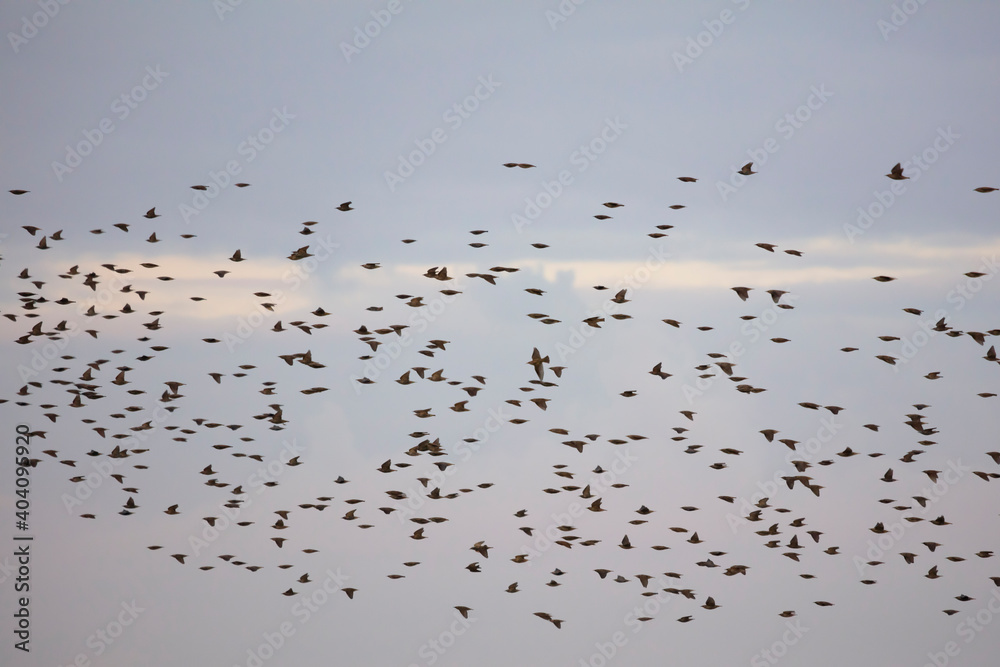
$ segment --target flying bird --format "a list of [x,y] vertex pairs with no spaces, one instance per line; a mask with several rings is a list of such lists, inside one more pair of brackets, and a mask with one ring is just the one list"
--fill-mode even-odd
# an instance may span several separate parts
[[906,180],[910,178],[903,175],[903,168],[901,163],[897,163],[890,171],[891,172],[885,175],[892,180]]

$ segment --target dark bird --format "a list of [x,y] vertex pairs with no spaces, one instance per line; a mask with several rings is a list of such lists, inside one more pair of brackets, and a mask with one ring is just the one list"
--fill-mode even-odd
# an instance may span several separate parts
[[903,175],[903,168],[901,163],[897,163],[890,171],[891,172],[885,175],[892,180],[906,180],[910,178]]

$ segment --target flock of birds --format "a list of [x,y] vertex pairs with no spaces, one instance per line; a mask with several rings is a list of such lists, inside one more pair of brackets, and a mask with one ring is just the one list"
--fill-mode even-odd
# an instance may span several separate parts
[[[32,425],[35,442],[44,442],[46,433],[39,423],[78,419],[86,427],[76,443],[65,442],[61,447],[78,448],[70,453],[38,448],[46,456],[29,460],[33,467],[53,460],[69,468],[69,483],[81,485],[86,482],[81,459],[117,459],[115,478],[122,497],[121,516],[145,515],[150,522],[155,515],[186,516],[183,501],[159,509],[140,504],[144,454],[167,445],[168,434],[179,442],[219,439],[217,433],[230,430],[234,439],[213,445],[215,450],[263,463],[265,454],[251,451],[259,441],[249,436],[235,438],[245,424],[224,424],[208,418],[190,416],[192,410],[211,407],[186,405],[182,388],[207,382],[219,385],[263,375],[274,365],[286,365],[304,374],[327,367],[319,359],[336,351],[331,349],[315,355],[311,349],[286,352],[274,359],[250,358],[232,368],[209,369],[200,377],[160,377],[162,393],[135,388],[138,384],[149,388],[153,379],[142,365],[167,354],[179,341],[157,340],[172,314],[160,310],[145,311],[143,304],[148,295],[167,287],[174,278],[159,271],[155,260],[128,267],[108,262],[99,266],[68,266],[54,282],[49,276],[38,276],[27,258],[5,258],[4,262],[21,261],[28,265],[18,275],[17,306],[6,300],[2,314],[10,327],[17,327],[14,342],[32,349],[82,331],[98,341],[104,332],[99,323],[122,318],[140,319],[142,351],[109,349],[106,358],[80,359],[67,353],[32,377],[12,396],[0,400],[20,407],[19,419]],[[254,572],[268,566],[278,555],[292,561],[275,566],[287,570],[298,566],[298,561],[288,553],[292,545],[281,533],[293,525],[295,514],[343,506],[334,519],[352,522],[360,529],[392,530],[401,501],[413,500],[400,483],[384,492],[396,504],[330,494],[304,500],[297,508],[275,510],[272,524],[247,519],[236,524],[244,529],[253,526],[274,546],[243,556],[223,553],[217,557],[227,564]],[[469,493],[490,488],[494,483],[482,483],[475,489],[446,490],[434,484],[435,473],[442,473],[455,463],[433,427],[408,433],[413,443],[371,471],[353,471],[350,476],[392,474],[395,482],[408,474],[428,500],[458,499]],[[762,498],[741,518],[759,526],[760,546],[794,562],[815,564],[814,553],[841,555],[838,545],[826,544],[823,531],[809,527],[804,518],[789,520],[781,516],[794,511]],[[521,397],[505,400],[519,414],[510,423],[526,424],[529,410],[547,411],[558,402],[559,383],[573,382],[573,365],[553,365],[550,351],[526,344],[521,362],[525,365]],[[440,411],[470,412],[483,393],[489,394],[488,378],[481,374],[462,379],[446,378],[444,369],[414,364],[393,380],[419,395],[427,383],[455,386],[456,402],[413,410],[414,417],[432,424],[446,415]],[[706,594],[680,583],[692,567],[718,568],[724,577],[749,576],[749,566],[730,559],[724,545],[713,545],[696,562],[675,566],[661,576],[677,583],[662,590],[694,601],[707,612],[718,608],[726,593],[722,590]],[[924,404],[917,404],[904,421],[920,438],[917,444],[871,482],[888,487],[902,478],[926,477],[933,484],[943,470],[919,465],[920,459],[934,443],[938,428],[928,424]],[[995,557],[988,544],[969,553],[943,555],[944,527],[952,524],[943,515],[930,520],[908,515],[906,521],[926,523],[925,553],[901,551],[899,564],[925,566],[927,579],[941,578],[945,564]],[[704,542],[696,531],[684,526],[644,528],[656,510],[642,504],[622,520],[622,536],[613,540],[621,550],[648,548],[661,552],[672,548],[667,544],[650,544],[651,532],[666,540],[671,532],[693,546]],[[335,304],[317,304],[309,319],[284,309],[271,292],[259,291],[252,293],[259,305],[280,319],[269,328],[275,334],[294,329],[313,338],[315,347],[323,346],[320,332],[329,325],[323,319],[342,310]],[[547,494],[570,494],[583,500],[588,512],[622,511],[609,496],[626,484],[614,484],[596,494],[590,485],[576,485],[577,478],[606,471],[599,466],[591,471],[575,469],[571,464],[558,464],[553,471],[558,485],[542,490]],[[848,445],[832,458],[816,462],[792,458],[797,474],[782,477],[789,490],[821,496],[822,469],[857,455],[876,459],[885,453],[855,451]],[[284,390],[273,381],[260,380],[258,390],[269,404],[252,415],[265,432],[289,429],[292,415],[308,409],[287,396],[275,399]],[[215,458],[198,472],[205,484],[216,489],[227,508],[238,509],[247,501],[248,488],[234,479],[239,475]],[[362,346],[361,362],[371,361],[382,345],[405,336],[420,337],[408,325],[387,322],[377,324],[357,323],[353,330]],[[558,587],[573,568],[573,553],[604,543],[604,536],[582,535],[585,531],[573,525],[558,525],[564,569],[553,569],[548,586]],[[736,360],[715,351],[695,369],[701,378],[725,378],[742,394],[757,394],[766,390],[740,374]],[[970,339],[981,348],[982,363],[995,364],[1000,361],[990,339],[1000,335],[1000,327],[986,331],[959,331],[942,318],[934,329],[953,339]],[[434,509],[440,506],[432,502],[401,524],[414,524],[398,537],[433,541],[435,526],[449,520]],[[699,414],[691,410],[679,410],[685,421],[663,433],[604,438],[611,445],[654,439],[682,443]],[[642,596],[659,594],[647,586],[661,574],[627,572],[627,560],[618,568],[597,568],[591,576],[623,584],[635,581]],[[461,295],[447,266],[429,266],[415,292],[434,289],[451,298]],[[82,295],[94,295],[108,285],[113,276],[118,299],[126,300],[121,308],[96,305],[75,309],[87,296],[66,297],[67,283],[81,283]],[[368,306],[365,317],[394,320],[408,309],[428,308],[425,294],[397,294],[401,307]],[[550,429],[570,457],[581,455],[603,438],[598,434],[575,434],[571,427]],[[972,463],[975,476],[985,484],[1000,477],[1000,451],[982,451]],[[467,546],[475,559],[465,568],[472,577],[500,555],[487,537]],[[442,332],[432,328],[419,354],[437,364],[453,345]],[[56,248],[72,235],[27,224],[22,230],[36,239],[39,252]],[[795,453],[800,442],[769,427],[744,444],[747,448],[777,443]],[[516,267],[497,265],[464,276],[503,289],[504,277],[520,270]],[[632,317],[616,308],[614,313],[586,317],[581,323],[599,330]],[[526,523],[518,529],[530,538],[540,530],[520,506],[530,504],[531,498],[515,498],[511,513]],[[905,499],[887,498],[878,501],[902,514],[929,501],[924,495]],[[300,594],[304,585],[315,580],[307,572],[291,575],[281,594],[290,598]],[[665,382],[679,373],[666,362],[651,360],[649,374]],[[420,574],[420,561],[402,561],[403,570],[385,573],[390,580]],[[531,612],[557,629],[563,626],[567,612],[540,611]],[[835,415],[850,408],[803,401],[797,405],[808,410],[826,410]],[[295,263],[314,256],[308,243],[291,251],[286,260]],[[763,289],[777,308],[795,308],[782,300],[789,290]],[[736,495],[718,495],[725,512],[743,512]],[[357,377],[361,392],[376,391],[385,378]],[[620,307],[639,297],[621,288],[609,300]],[[192,555],[177,548],[167,548],[166,554],[182,567]],[[607,201],[597,220],[609,220],[622,203]],[[562,321],[542,311],[527,316],[549,326]],[[756,287],[738,285],[730,288],[743,303]],[[341,475],[331,480],[332,488],[349,492],[351,482]],[[507,553],[502,556],[517,564],[530,563],[531,554]],[[141,404],[104,408],[100,406],[127,396]],[[234,265],[254,261],[237,249],[227,259]],[[364,596],[364,588],[344,587],[342,592],[351,600]],[[892,180],[907,179],[898,163],[885,175]],[[661,239],[673,225],[662,223],[648,236]],[[306,396],[325,392],[329,387],[314,386],[297,389]],[[544,303],[546,291],[537,286],[523,289]],[[317,222],[308,221],[298,233],[306,237],[314,233]],[[870,528],[875,535],[886,533],[887,517]],[[664,318],[665,331],[682,328],[682,322]],[[198,519],[213,527],[222,518],[220,513]],[[744,451],[726,446],[719,453],[734,458]],[[123,234],[140,225],[117,223],[112,226]],[[335,208],[344,215],[355,210],[350,200]],[[154,207],[141,216],[150,222],[161,217]],[[150,410],[158,405],[166,415],[163,419],[150,418]],[[687,444],[684,453],[697,455],[704,445]],[[291,467],[310,463],[296,455],[285,463]],[[891,366],[898,358],[882,353],[875,358]],[[800,610],[779,608],[775,613],[787,619]],[[507,168],[531,169],[535,166],[527,163],[504,163]],[[756,246],[773,254],[779,245],[761,242]],[[144,240],[153,245],[163,240],[152,230]],[[643,532],[642,546],[633,543],[628,533]],[[517,580],[504,589],[510,595],[522,591]],[[474,609],[467,604],[453,605],[465,617]],[[381,270],[382,262],[363,263],[364,270]],[[368,513],[360,505],[370,501],[382,506]],[[956,590],[955,600],[964,603],[974,598]],[[219,336],[200,339],[211,346],[223,343]],[[687,623],[697,618],[695,611],[675,619]],[[81,519],[98,520],[96,512],[80,512]],[[802,250],[782,249],[789,256],[803,258]],[[903,311],[918,317],[925,311],[909,306]],[[739,172],[748,176],[756,173],[749,162]],[[697,178],[683,175],[677,180],[693,185]],[[843,354],[859,352],[858,346],[841,347]],[[220,268],[214,272],[222,280],[232,271]],[[880,274],[872,279],[884,283],[896,279]],[[477,250],[488,244],[475,240],[468,245]],[[469,232],[477,239],[489,230],[477,229]],[[132,355],[133,361],[109,361],[123,355]],[[942,378],[940,371],[927,374],[928,381]],[[991,581],[1000,587],[1000,565]],[[816,576],[805,569],[798,575],[807,580]],[[998,188],[978,187],[975,192],[992,193]],[[635,397],[636,389],[621,392],[623,398]],[[30,194],[25,190],[9,190],[16,197]],[[882,341],[900,340],[896,335],[879,336]],[[721,470],[729,464],[718,462],[708,467]],[[968,278],[984,277],[982,272],[969,271]],[[698,507],[683,505],[684,512],[698,512]],[[151,544],[148,548],[157,553],[165,545]],[[194,303],[207,300],[203,296],[188,296]],[[982,392],[980,398],[996,398],[996,393]],[[870,431],[878,432],[879,424],[865,424]],[[217,566],[205,564],[198,568],[207,572]],[[821,607],[834,604],[826,600],[814,601]],[[789,339],[774,337],[773,343],[787,343]],[[532,243],[533,248],[544,250],[547,244]],[[307,546],[300,551],[314,554],[317,550]],[[597,292],[611,289],[604,285],[595,285]],[[959,611],[951,607],[942,611],[950,615]],[[92,229],[91,234],[105,234],[105,229]],[[180,234],[183,239],[194,239],[194,234]],[[743,315],[742,320],[751,321],[756,315]],[[976,348],[962,347],[962,355]],[[423,551],[430,557],[433,545]]]

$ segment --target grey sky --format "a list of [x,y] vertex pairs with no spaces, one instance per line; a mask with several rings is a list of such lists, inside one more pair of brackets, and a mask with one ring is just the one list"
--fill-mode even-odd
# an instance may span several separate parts
[[[92,664],[359,665],[934,664],[985,665],[998,650],[999,566],[975,553],[997,549],[997,487],[971,471],[1000,472],[986,453],[997,448],[997,382],[997,367],[983,358],[994,341],[926,333],[942,316],[955,331],[987,332],[998,327],[997,216],[1000,182],[996,81],[1000,72],[1000,5],[966,2],[518,2],[57,3],[7,2],[1,9],[0,268],[3,359],[0,414],[10,443],[18,422],[47,434],[32,441],[31,653],[17,651],[9,628],[0,643],[0,663],[18,665]],[[102,398],[71,409],[71,386],[96,359],[110,360],[92,374]],[[565,371],[551,388],[529,384],[534,347]],[[240,484],[246,500],[217,536],[205,528]],[[0,496],[8,526],[15,520],[14,465],[6,458]],[[407,457],[417,431],[439,439],[448,455]],[[393,381],[417,365],[456,381],[402,386]],[[353,331],[408,324],[373,352]],[[797,456],[822,493],[784,486]],[[13,577],[0,557],[4,617],[15,612]],[[48,333],[66,319],[70,333],[16,344],[39,321]],[[714,363],[728,360],[758,393],[742,393]],[[308,351],[324,368],[288,365],[277,356]],[[554,546],[545,532],[601,541],[593,546]],[[916,403],[934,434],[922,436],[905,423]],[[579,492],[589,483],[607,512],[588,512]],[[182,398],[161,403],[166,381],[183,381]],[[771,499],[759,523],[744,520],[762,494]],[[106,456],[118,445],[149,451],[121,461]],[[30,318],[19,292],[45,296]],[[432,266],[447,266],[451,282],[422,277]],[[599,434],[580,454],[561,442]],[[800,540],[799,563],[783,555],[793,534]],[[419,354],[433,338],[451,341],[431,357]],[[281,509],[291,510],[286,530],[270,528]],[[565,621],[560,630],[532,614],[541,610]],[[312,258],[292,262],[287,255],[308,243]],[[869,531],[878,522],[903,532],[883,537]],[[130,517],[117,514],[130,495],[139,506]],[[493,548],[486,559],[469,548],[482,539]],[[900,161],[909,181],[884,177]],[[386,458],[412,467],[377,472]],[[91,270],[100,276],[96,291],[81,284]],[[749,566],[746,576],[721,574],[737,563]],[[323,511],[298,506],[333,496]],[[283,430],[267,419],[282,404]],[[936,492],[924,470],[942,470]],[[434,485],[455,499],[427,499]],[[68,479],[90,473],[96,489]],[[695,600],[662,591],[693,588]],[[743,303],[730,287],[753,287]],[[408,538],[428,518],[423,541]],[[128,385],[110,384],[124,365]],[[671,378],[648,375],[658,361]],[[496,286],[466,273],[495,274]],[[734,174],[752,160],[756,176]],[[629,304],[609,303],[625,287]],[[601,330],[581,322],[600,314]],[[528,400],[551,398],[544,412]],[[453,607],[472,607],[464,623]]]

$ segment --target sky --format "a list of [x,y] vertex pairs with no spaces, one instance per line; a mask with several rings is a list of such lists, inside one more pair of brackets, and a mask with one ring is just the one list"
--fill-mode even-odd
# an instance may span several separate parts
[[[999,542],[998,366],[990,351],[1000,333],[998,193],[1000,140],[996,127],[1000,5],[969,2],[534,2],[93,2],[16,1],[0,6],[0,281],[0,418],[8,448],[0,488],[8,544],[0,561],[3,665],[592,665],[984,665],[1000,650]],[[29,432],[27,491],[18,496],[17,428]],[[28,543],[28,579],[20,581],[16,551]],[[898,162],[905,180],[886,178]]]

